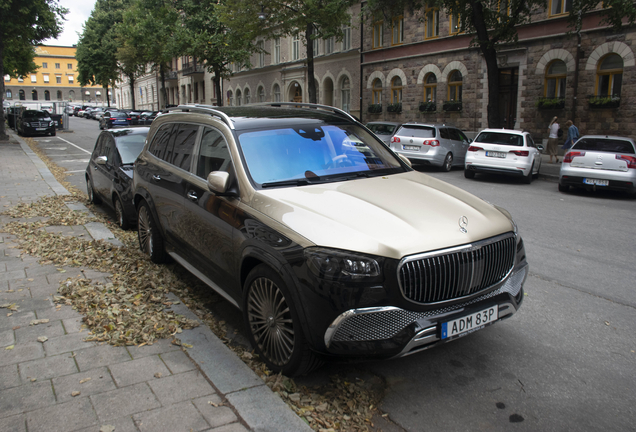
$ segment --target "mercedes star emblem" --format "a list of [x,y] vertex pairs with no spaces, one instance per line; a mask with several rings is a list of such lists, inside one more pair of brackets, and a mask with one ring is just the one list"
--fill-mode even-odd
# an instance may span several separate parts
[[462,216],[459,220],[458,223],[459,221],[460,232],[465,233],[467,233],[468,219],[466,216]]

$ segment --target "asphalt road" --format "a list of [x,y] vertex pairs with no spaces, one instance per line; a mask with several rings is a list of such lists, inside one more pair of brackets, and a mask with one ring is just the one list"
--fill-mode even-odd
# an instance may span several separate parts
[[[310,376],[297,379],[300,385],[317,385],[328,382],[331,375],[339,373],[376,383],[384,395],[379,407],[387,416],[375,418],[377,427],[385,431],[618,431],[635,430],[636,406],[636,272],[633,228],[636,224],[636,200],[617,193],[558,192],[556,183],[540,179],[527,186],[514,179],[484,176],[471,180],[465,179],[461,170],[444,173],[429,169],[420,169],[431,175],[443,179],[511,212],[523,237],[531,270],[525,286],[526,295],[521,310],[511,318],[451,343],[401,359],[352,365],[328,364]],[[97,122],[72,117],[70,127],[74,132],[36,139],[54,162],[68,170],[70,183],[85,189],[83,174],[99,131]],[[240,316],[221,301],[216,309],[231,327],[241,328]]]

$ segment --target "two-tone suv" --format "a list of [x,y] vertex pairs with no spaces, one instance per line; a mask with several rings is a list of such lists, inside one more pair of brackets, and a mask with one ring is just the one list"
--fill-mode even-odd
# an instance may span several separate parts
[[404,356],[465,335],[510,316],[520,308],[528,267],[522,240],[509,213],[462,190],[413,169],[348,113],[331,107],[297,103],[280,103],[221,108],[184,105],[154,119],[145,146],[135,163],[133,180],[134,200],[138,214],[138,234],[140,247],[157,263],[173,258],[243,312],[248,336],[259,355],[271,369],[290,375],[306,373],[329,357],[388,358]]

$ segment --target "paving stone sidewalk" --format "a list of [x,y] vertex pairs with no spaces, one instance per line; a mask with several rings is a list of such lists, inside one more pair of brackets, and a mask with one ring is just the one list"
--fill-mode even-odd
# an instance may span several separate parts
[[[15,246],[12,235],[0,232],[0,305],[15,304],[18,310],[0,309],[0,431],[215,431],[219,432],[264,431],[311,431],[309,427],[295,415],[277,395],[203,324],[180,335],[180,340],[194,347],[185,351],[164,339],[144,347],[119,347],[83,341],[88,332],[82,325],[82,316],[69,306],[54,305],[53,299],[60,282],[74,275],[104,282],[109,275],[91,270],[40,264],[36,258],[24,255]],[[17,203],[34,201],[40,197],[67,193],[42,162],[21,139],[12,134],[12,142],[0,142],[0,211]],[[116,242],[113,235],[104,234],[104,226],[59,228],[65,235],[101,237]],[[184,304],[173,305],[173,310],[192,319],[198,319]],[[40,319],[49,321],[35,325]]]

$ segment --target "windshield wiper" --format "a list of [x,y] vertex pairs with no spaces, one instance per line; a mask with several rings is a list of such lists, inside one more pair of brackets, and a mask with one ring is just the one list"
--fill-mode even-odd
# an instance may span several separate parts
[[303,186],[307,185],[316,184],[317,182],[302,178],[294,179],[274,182],[264,183],[260,186],[263,188],[275,187],[280,186]]

